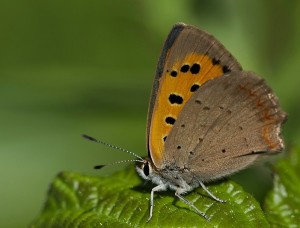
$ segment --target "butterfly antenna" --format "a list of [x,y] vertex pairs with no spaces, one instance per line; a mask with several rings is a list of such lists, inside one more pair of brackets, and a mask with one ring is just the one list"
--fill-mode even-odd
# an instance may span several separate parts
[[[110,144],[94,138],[90,136],[83,134],[82,137],[86,139],[103,145],[111,148],[116,149],[129,154],[139,159],[140,160],[130,160],[120,161],[119,163],[125,162],[128,161],[136,161],[143,162],[144,160],[143,158],[132,152],[120,147]],[[106,165],[102,165],[104,166],[100,167],[101,168]],[[114,162],[117,163],[119,162]],[[113,164],[112,162],[111,164]],[[110,165],[109,163],[108,165]]]
[[111,163],[103,165],[98,165],[94,166],[94,169],[102,169],[104,167],[117,164],[131,162],[142,162],[140,163],[144,162],[140,160],[131,159],[129,160],[124,160]]

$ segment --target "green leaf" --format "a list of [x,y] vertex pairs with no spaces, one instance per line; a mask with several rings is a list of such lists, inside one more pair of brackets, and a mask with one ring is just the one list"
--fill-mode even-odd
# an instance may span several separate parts
[[149,201],[151,186],[145,186],[136,173],[132,166],[124,171],[112,175],[108,177],[98,177],[84,176],[76,173],[64,172],[58,175],[54,180],[50,188],[47,200],[40,216],[32,223],[31,227],[96,227],[100,226],[109,227],[179,227],[179,226],[188,227],[269,227],[268,223],[257,201],[249,194],[244,192],[242,188],[232,181],[228,180],[213,184],[208,185],[209,190],[222,199],[227,200],[227,203],[220,203],[215,201],[211,198],[200,188],[186,195],[186,198],[191,201],[201,210],[211,217],[211,221],[207,221],[174,196],[174,192],[170,191],[155,194],[154,203],[154,211],[152,220],[148,223],[145,223],[149,215]]
[[299,173],[300,169],[300,147],[291,151],[288,158],[283,159],[278,162],[274,167],[274,186],[271,192],[267,196],[265,203],[265,210],[266,216],[270,223],[272,227],[299,227],[300,221],[300,177]]

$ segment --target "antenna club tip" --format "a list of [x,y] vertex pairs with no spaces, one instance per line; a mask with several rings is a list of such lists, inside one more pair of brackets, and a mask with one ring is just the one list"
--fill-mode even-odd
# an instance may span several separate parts
[[104,167],[106,165],[98,165],[94,166],[94,169],[100,169]]
[[97,142],[98,141],[94,138],[85,134],[82,134],[82,137],[89,140]]

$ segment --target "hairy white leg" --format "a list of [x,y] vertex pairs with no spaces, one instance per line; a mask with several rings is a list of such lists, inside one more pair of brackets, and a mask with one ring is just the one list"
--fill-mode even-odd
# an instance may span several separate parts
[[163,191],[167,190],[166,189],[166,186],[162,184],[160,185],[159,185],[155,187],[151,190],[150,205],[150,212],[148,220],[147,218],[147,223],[151,220],[153,211],[154,203],[154,192]]
[[180,194],[177,190],[175,193],[175,197],[176,196],[181,200],[194,209],[198,214],[202,216],[207,220],[211,219],[209,218],[211,217],[208,217],[205,213],[201,211],[191,202],[186,199],[181,195]]
[[224,203],[227,201],[220,199],[212,194],[206,187],[203,183],[204,182],[199,181],[200,184],[203,189],[215,200],[219,202]]

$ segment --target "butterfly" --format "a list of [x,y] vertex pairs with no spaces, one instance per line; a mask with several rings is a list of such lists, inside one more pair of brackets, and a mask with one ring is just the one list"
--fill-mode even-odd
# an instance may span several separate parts
[[[211,35],[193,26],[178,23],[174,25],[166,40],[160,56],[153,84],[148,113],[147,128],[147,137],[148,157],[144,158],[125,150],[138,158],[136,168],[137,172],[143,179],[151,181],[156,185],[151,191],[149,221],[152,217],[154,205],[154,193],[170,189],[174,191],[177,197],[192,208],[200,215],[207,219],[210,218],[182,195],[200,186],[216,201],[225,202],[210,192],[204,184],[224,177],[245,168],[261,157],[281,152],[284,148],[284,143],[281,133],[283,124],[287,118],[286,114],[281,110],[278,99],[269,86],[258,76],[254,72],[243,71],[240,64],[218,40]],[[90,140],[98,141],[89,136],[84,136]],[[102,165],[95,168],[102,168]]]

